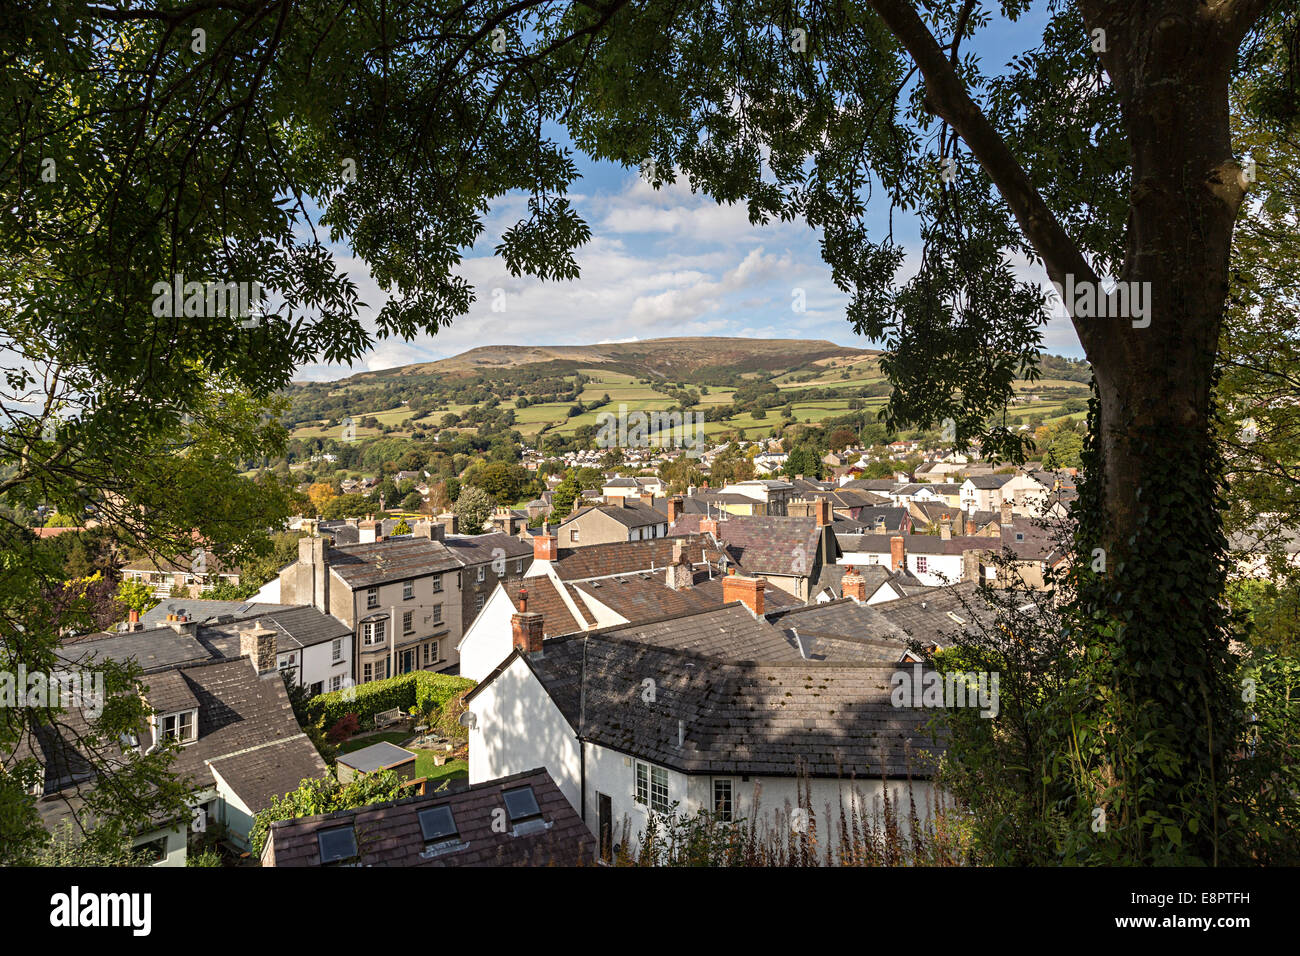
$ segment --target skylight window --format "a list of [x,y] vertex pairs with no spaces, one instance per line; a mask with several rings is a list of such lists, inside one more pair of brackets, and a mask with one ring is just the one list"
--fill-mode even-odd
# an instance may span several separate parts
[[451,809],[445,805],[440,805],[419,812],[419,820],[424,839],[426,844],[433,845],[456,841],[458,837],[458,832]]
[[503,795],[512,823],[516,823],[541,816],[541,812],[534,793],[530,785],[521,788],[505,791]]
[[358,855],[355,831],[350,825],[321,831],[318,835],[318,844],[320,853],[321,865],[327,865],[352,860]]

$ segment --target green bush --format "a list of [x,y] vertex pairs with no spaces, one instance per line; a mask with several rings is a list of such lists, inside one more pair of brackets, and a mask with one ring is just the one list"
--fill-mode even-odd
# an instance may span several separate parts
[[311,723],[323,722],[323,726],[330,727],[349,713],[355,713],[359,719],[361,729],[373,729],[375,714],[396,708],[407,714],[413,706],[422,711],[439,708],[448,700],[476,684],[467,678],[424,671],[416,671],[406,674],[316,696],[307,703],[307,710]]

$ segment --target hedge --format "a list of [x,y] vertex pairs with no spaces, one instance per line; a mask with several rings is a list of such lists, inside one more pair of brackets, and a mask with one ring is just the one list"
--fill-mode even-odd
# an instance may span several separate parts
[[457,695],[475,686],[475,682],[467,678],[425,671],[415,671],[395,677],[361,684],[354,687],[318,695],[307,702],[307,712],[312,724],[324,717],[324,726],[328,728],[349,713],[357,714],[362,729],[373,728],[375,714],[398,707],[405,715],[413,707],[423,708],[428,701],[438,708]]

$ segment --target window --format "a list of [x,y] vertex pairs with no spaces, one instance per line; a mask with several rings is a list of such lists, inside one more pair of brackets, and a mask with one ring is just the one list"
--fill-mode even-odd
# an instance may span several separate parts
[[424,840],[427,846],[431,847],[458,841],[459,837],[457,827],[450,807],[443,805],[429,808],[420,812],[418,816]]
[[319,831],[318,836],[318,846],[322,865],[343,863],[354,860],[358,855],[355,831],[352,825]]
[[336,663],[342,661],[342,639],[335,639],[332,643],[331,651],[332,655],[332,663]]
[[403,600],[412,600],[414,597],[414,579],[404,581],[403,586]]
[[667,771],[663,768],[651,765],[638,761],[635,766],[636,776],[635,802],[648,806],[654,812],[665,813],[669,811]]
[[521,559],[516,562],[516,574],[522,574],[523,570],[523,560]]
[[363,676],[362,678],[363,682],[370,682],[373,678],[373,667],[372,663],[365,663],[363,666]]
[[516,823],[541,817],[541,812],[533,790],[530,785],[503,792],[503,798],[512,823]]
[[432,619],[435,624],[438,624],[442,622],[442,604],[432,606]]
[[362,628],[363,640],[366,645],[383,644],[386,634],[386,620],[382,619],[380,620],[364,623]]
[[379,606],[379,589],[375,587],[367,589],[367,609],[375,608]]
[[324,685],[323,682],[313,682],[309,688],[309,694],[312,696],[316,696],[322,693],[324,689]]
[[713,807],[716,818],[723,822],[732,822],[734,809],[733,794],[733,781],[729,779],[715,779],[713,783]]
[[480,565],[477,569],[477,582],[484,582],[486,575],[486,566]]
[[475,597],[475,613],[481,612],[483,608],[485,599],[483,595],[480,594]]
[[279,657],[278,667],[281,671],[296,667],[296,652]]
[[196,740],[196,732],[195,711],[187,711],[163,716],[162,727],[162,739],[174,739],[184,742]]
[[413,611],[405,611],[403,614],[403,634],[410,634],[414,632],[413,617]]
[[927,572],[927,558],[924,556],[918,556],[916,559],[916,570],[919,572]]
[[570,530],[570,543],[577,543],[579,540],[579,529],[575,528]]
[[337,691],[342,689],[342,685],[343,679],[342,675],[336,675],[331,677],[329,686],[331,692]]
[[435,574],[432,579],[433,585],[432,589],[434,593],[440,593],[443,589],[442,578],[442,574]]

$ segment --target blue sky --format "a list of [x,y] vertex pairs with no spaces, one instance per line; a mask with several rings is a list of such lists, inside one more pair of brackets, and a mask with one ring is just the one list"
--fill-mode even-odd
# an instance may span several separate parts
[[[750,226],[744,205],[719,205],[706,195],[692,193],[683,180],[655,191],[636,171],[574,154],[583,175],[570,194],[575,206],[591,227],[593,239],[576,253],[582,277],[562,283],[512,277],[491,251],[503,231],[525,214],[524,196],[509,196],[494,205],[476,248],[465,257],[460,271],[479,295],[470,313],[437,334],[409,341],[382,340],[353,367],[308,365],[296,377],[300,380],[334,379],[357,371],[386,368],[447,357],[481,345],[575,345],[676,336],[708,335],[829,340],[842,345],[872,347],[875,343],[854,335],[844,316],[846,299],[834,286],[818,251],[819,235],[800,222]],[[975,45],[990,72],[1014,52],[1035,45],[1040,17],[1033,17],[1033,26],[994,23]],[[1059,308],[1044,332],[1046,351],[1079,357],[1083,354],[1072,328]],[[334,251],[360,288],[361,300],[376,309],[385,299],[362,264],[344,245]],[[917,248],[915,230],[895,218],[895,236],[910,248]],[[1022,276],[1047,285],[1042,267],[1026,262],[1015,264]],[[805,292],[806,312],[791,309],[796,288]],[[870,210],[883,224],[886,208]]]

